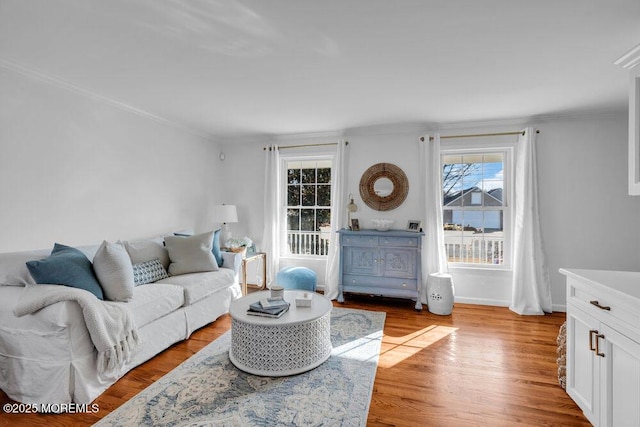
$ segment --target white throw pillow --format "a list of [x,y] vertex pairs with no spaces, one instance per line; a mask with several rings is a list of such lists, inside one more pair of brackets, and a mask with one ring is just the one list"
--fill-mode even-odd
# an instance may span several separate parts
[[212,252],[213,240],[214,231],[210,232],[188,237],[172,236],[165,236],[165,242],[171,263],[170,263],[168,271],[170,275],[175,275],[198,272],[217,271],[219,268]]
[[136,264],[148,261],[158,257],[162,263],[164,268],[167,269],[170,262],[169,256],[167,250],[164,246],[164,240],[162,236],[153,238],[135,241],[125,241],[124,244],[127,251],[131,259],[131,264]]
[[93,260],[93,268],[97,278],[104,292],[105,299],[112,301],[127,301],[133,297],[134,280],[132,264],[128,253],[122,244],[103,241],[96,253]]

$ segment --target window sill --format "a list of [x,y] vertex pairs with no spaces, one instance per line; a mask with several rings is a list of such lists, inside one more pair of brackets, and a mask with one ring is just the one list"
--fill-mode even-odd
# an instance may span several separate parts
[[511,266],[505,266],[503,265],[499,266],[491,265],[469,264],[456,264],[448,263],[448,270],[473,270],[497,272],[502,272],[511,273],[512,271]]

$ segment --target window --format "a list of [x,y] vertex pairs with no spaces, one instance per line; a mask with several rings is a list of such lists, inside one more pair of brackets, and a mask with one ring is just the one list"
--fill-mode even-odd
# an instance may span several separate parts
[[286,204],[287,244],[289,253],[293,255],[326,256],[328,252],[331,222],[331,170],[332,162],[331,158],[298,159],[285,159],[286,179]]
[[442,178],[443,188],[443,217],[446,252],[450,263],[464,265],[487,266],[504,266],[508,264],[508,244],[510,212],[505,196],[510,186],[510,175],[507,170],[509,162],[510,150],[491,151],[444,151],[442,156],[443,174]]

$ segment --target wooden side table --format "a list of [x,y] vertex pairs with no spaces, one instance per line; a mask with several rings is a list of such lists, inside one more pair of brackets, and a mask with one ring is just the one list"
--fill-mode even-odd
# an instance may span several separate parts
[[248,291],[247,274],[247,265],[251,262],[258,261],[262,261],[262,284],[250,284],[253,286],[257,286],[261,290],[266,289],[267,269],[266,263],[267,261],[265,252],[253,252],[246,255],[242,262],[241,270],[242,278],[242,292],[245,297]]

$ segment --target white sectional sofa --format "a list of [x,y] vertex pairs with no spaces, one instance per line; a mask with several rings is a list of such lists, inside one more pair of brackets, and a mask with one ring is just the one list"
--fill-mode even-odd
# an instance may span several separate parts
[[[11,399],[26,403],[52,404],[73,402],[82,404],[91,402],[127,372],[177,342],[189,338],[192,332],[228,312],[231,302],[242,295],[238,281],[241,258],[239,254],[222,252],[223,264],[217,271],[191,272],[173,275],[157,281],[132,287],[132,298],[125,302],[108,302],[124,306],[131,311],[137,331],[139,344],[130,361],[109,372],[97,368],[97,352],[84,319],[81,306],[75,301],[61,301],[47,306],[31,314],[16,316],[14,311],[26,289],[39,289],[25,264],[28,261],[46,258],[52,250],[35,250],[0,254],[0,387]],[[133,265],[137,257],[145,257],[150,248],[166,256],[162,237],[133,242],[127,246]],[[99,245],[79,248],[89,260],[93,259]],[[167,257],[162,262],[171,269],[171,259]]]

